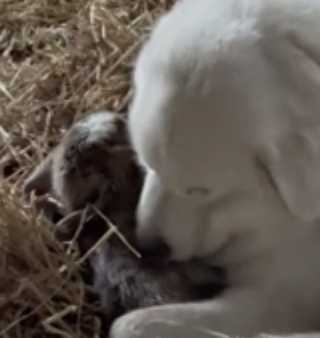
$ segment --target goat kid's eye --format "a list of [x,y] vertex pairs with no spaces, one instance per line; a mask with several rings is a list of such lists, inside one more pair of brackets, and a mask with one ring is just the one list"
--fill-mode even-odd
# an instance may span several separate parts
[[92,204],[94,204],[99,199],[100,195],[99,190],[95,190],[89,195],[88,200],[88,202]]

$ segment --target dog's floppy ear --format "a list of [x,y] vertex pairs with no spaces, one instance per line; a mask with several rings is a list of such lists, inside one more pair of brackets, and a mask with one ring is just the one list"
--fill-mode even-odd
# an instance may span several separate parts
[[288,133],[279,137],[270,144],[264,148],[260,154],[259,158],[267,172],[278,192],[291,214],[295,217],[301,220],[308,221],[314,220],[320,216],[320,124],[301,128]]
[[35,169],[27,179],[23,187],[23,190],[26,195],[34,191],[36,195],[40,195],[45,194],[51,191],[52,185],[52,165],[54,153],[52,151]]

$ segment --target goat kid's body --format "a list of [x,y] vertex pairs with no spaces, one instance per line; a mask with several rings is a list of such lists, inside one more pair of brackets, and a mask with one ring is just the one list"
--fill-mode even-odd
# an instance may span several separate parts
[[179,260],[200,257],[214,264],[223,264],[229,271],[230,289],[216,300],[198,303],[167,305],[134,312],[119,319],[112,328],[112,338],[130,337],[147,338],[158,337],[174,338],[205,337],[205,330],[248,337],[264,332],[279,334],[320,331],[320,44],[320,0],[224,0],[184,0],[159,22],[138,59],[135,72],[136,92],[129,118],[131,138],[141,163],[146,168],[146,178],[138,209],[138,238],[143,245],[151,245],[154,239],[162,237],[172,250],[173,257]]

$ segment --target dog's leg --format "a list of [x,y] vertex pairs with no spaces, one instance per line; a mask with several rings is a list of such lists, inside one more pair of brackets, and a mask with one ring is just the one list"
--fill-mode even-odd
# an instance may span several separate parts
[[252,337],[259,334],[266,304],[259,293],[252,290],[233,290],[215,300],[195,303],[167,305],[138,310],[132,312],[119,318],[112,326],[110,334],[110,338],[193,338],[237,336],[246,337]]

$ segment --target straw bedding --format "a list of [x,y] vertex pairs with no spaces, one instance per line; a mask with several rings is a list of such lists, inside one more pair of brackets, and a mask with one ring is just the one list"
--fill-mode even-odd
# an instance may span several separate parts
[[86,302],[84,286],[78,272],[78,255],[76,249],[66,250],[54,240],[51,226],[35,212],[34,207],[22,198],[21,185],[30,171],[48,152],[74,120],[95,109],[109,109],[124,113],[131,98],[130,75],[134,58],[142,40],[158,16],[169,8],[173,1],[159,0],[0,0],[0,168],[1,172],[0,185],[0,337],[100,337],[100,324],[91,302]]

